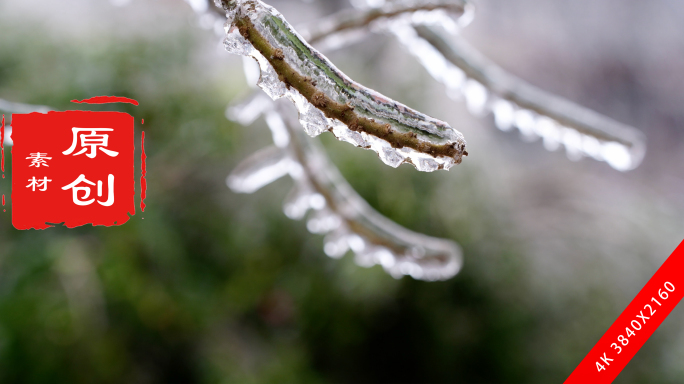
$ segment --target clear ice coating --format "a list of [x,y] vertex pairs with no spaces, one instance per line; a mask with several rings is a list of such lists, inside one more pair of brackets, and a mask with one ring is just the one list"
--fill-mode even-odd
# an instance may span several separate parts
[[[236,0],[228,2],[225,47],[228,52],[253,58],[258,62],[261,74],[257,85],[274,100],[284,97],[288,98],[297,106],[300,124],[309,135],[314,136],[330,130],[338,139],[376,152],[382,161],[393,167],[405,162],[413,164],[418,170],[430,172],[439,169],[448,169],[460,162],[465,150],[465,141],[462,134],[443,122],[409,108],[353,81],[336,68],[329,60],[310,46],[287,22],[278,11],[258,0]],[[280,77],[269,60],[249,41],[240,32],[238,24],[247,20],[250,22],[256,32],[266,41],[267,45],[282,52],[282,58],[299,76],[314,85],[317,90],[335,103],[351,107],[358,118],[363,118],[382,125],[389,124],[392,131],[415,139],[421,144],[415,146],[425,153],[407,146],[391,143],[386,139],[360,129],[353,130],[343,122],[326,116],[293,86],[286,84]],[[452,156],[430,154],[435,147],[454,148]]]
[[52,111],[53,109],[47,106],[39,105],[34,105],[9,101],[8,100],[0,99],[0,113],[6,113],[6,122],[4,140],[3,145],[9,147],[13,145],[13,142],[11,138],[12,129],[11,122],[11,117],[13,113],[19,114],[36,112],[45,113]]
[[400,19],[387,24],[387,30],[394,34],[410,53],[418,59],[432,77],[446,86],[448,95],[457,100],[464,99],[471,114],[481,116],[491,112],[496,126],[503,131],[509,131],[517,127],[524,141],[534,141],[541,137],[545,149],[553,151],[564,145],[568,159],[576,161],[584,157],[606,162],[615,170],[626,171],[636,168],[643,158],[645,150],[643,134],[632,127],[626,126],[566,100],[548,94],[508,74],[482,56],[458,37],[446,39],[433,29],[422,26],[417,27]]
[[[318,234],[327,234],[324,239],[324,253],[333,258],[340,258],[349,250],[353,251],[355,262],[362,267],[381,266],[391,275],[397,278],[408,275],[416,279],[432,281],[448,279],[458,273],[462,265],[462,254],[460,248],[452,241],[434,238],[419,234],[402,227],[378,213],[364,200],[358,195],[330,162],[325,153],[314,141],[297,132],[292,132],[293,140],[297,140],[300,150],[305,154],[299,158],[304,161],[302,167],[306,176],[299,179],[298,182],[308,186],[296,189],[310,192],[297,192],[297,195],[312,195],[311,189],[318,188],[317,196],[324,197],[325,202],[320,202],[307,221],[307,228],[310,232]],[[427,171],[434,170],[439,165],[433,160],[427,157],[416,162],[418,168]]]
[[334,49],[350,44],[363,38],[371,31],[383,28],[385,23],[389,20],[400,19],[407,22],[416,24],[439,25],[452,33],[456,33],[462,26],[463,16],[472,12],[472,6],[464,1],[454,0],[395,0],[381,3],[361,1],[354,5],[356,9],[349,9],[338,12],[328,17],[313,22],[298,29],[306,41],[322,49]]
[[255,192],[264,186],[290,173],[290,160],[286,153],[282,149],[275,147],[266,147],[242,161],[231,173],[226,180],[228,186],[234,191],[240,193],[251,193]]
[[[432,281],[448,279],[458,273],[462,264],[462,254],[458,245],[449,240],[433,238],[413,232],[398,225],[377,212],[351,188],[314,140],[308,138],[301,130],[292,128],[295,123],[284,118],[286,114],[275,106],[273,100],[252,97],[229,108],[228,117],[239,121],[255,121],[254,113],[265,116],[267,124],[276,137],[284,136],[288,138],[283,146],[273,146],[259,151],[242,162],[228,177],[228,186],[236,192],[249,193],[286,174],[290,175],[295,184],[285,199],[283,207],[285,215],[294,220],[306,219],[306,227],[311,233],[324,235],[323,250],[329,257],[337,259],[352,251],[357,264],[364,267],[379,265],[397,279],[407,274],[416,279]],[[439,165],[429,156],[410,154],[415,157],[417,166],[429,171]],[[392,148],[380,146],[381,156],[386,156],[385,162],[398,166],[403,161],[401,157],[393,158],[395,151],[384,151]],[[363,133],[356,140],[366,140]],[[247,114],[251,119],[240,119]]]

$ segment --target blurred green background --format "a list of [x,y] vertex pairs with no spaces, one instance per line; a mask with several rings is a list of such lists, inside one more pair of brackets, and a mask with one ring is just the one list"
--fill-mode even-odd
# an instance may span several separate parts
[[[537,7],[531,2],[481,1],[476,22],[465,32],[483,51],[530,81],[645,130],[650,139],[646,162],[635,172],[622,174],[587,160],[577,163],[492,128],[491,119],[471,118],[460,104],[443,98],[444,91],[390,38],[378,36],[348,50],[329,54],[333,61],[359,81],[452,124],[466,135],[471,155],[450,172],[420,173],[407,164],[395,170],[383,165],[373,153],[339,143],[325,133],[321,139],[344,176],[373,207],[401,225],[421,233],[455,240],[464,248],[465,269],[450,281],[429,283],[389,277],[379,266],[367,269],[354,265],[351,255],[336,261],[322,253],[322,237],[307,233],[304,223],[291,221],[282,214],[282,200],[293,183],[286,177],[252,195],[235,195],[225,185],[226,176],[239,160],[271,142],[263,121],[246,128],[225,120],[224,111],[229,102],[248,93],[239,59],[220,51],[215,34],[198,28],[192,9],[181,1],[139,0],[121,8],[105,1],[0,1],[0,98],[64,109],[83,109],[67,101],[101,95],[125,96],[140,100],[140,106],[87,106],[92,110],[118,110],[132,113],[146,133],[148,207],[122,226],[18,231],[11,226],[11,199],[0,217],[0,383],[547,383],[563,381],[682,239],[684,198],[681,92],[683,54],[667,48],[684,42],[684,33],[667,22],[670,13],[681,14],[682,4],[663,0],[642,20],[631,19],[643,9],[633,0],[628,6],[609,1]],[[684,314],[678,307],[615,381],[621,383],[680,383],[684,375]],[[272,2],[297,23],[344,6],[344,2]],[[11,159],[8,152],[0,192],[10,197]],[[610,14],[616,19],[607,26],[593,18]],[[636,22],[642,34],[619,29]],[[652,53],[654,41],[665,47]]]

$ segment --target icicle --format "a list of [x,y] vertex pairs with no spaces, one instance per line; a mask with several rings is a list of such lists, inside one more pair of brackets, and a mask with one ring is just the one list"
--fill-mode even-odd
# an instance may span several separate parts
[[259,92],[254,94],[237,104],[229,106],[226,110],[226,117],[230,120],[237,122],[243,125],[250,125],[268,109],[272,108],[270,104],[271,102],[266,96]]
[[289,173],[290,164],[290,160],[283,150],[276,147],[267,147],[258,151],[241,162],[231,173],[226,180],[227,184],[234,192],[241,193],[252,193]]
[[560,145],[560,130],[557,124],[554,120],[549,118],[545,116],[538,116],[535,123],[534,130],[536,134],[542,138],[544,147],[549,151],[554,151],[558,149]]
[[11,126],[7,125],[6,124],[5,128],[4,145],[8,147],[11,146],[13,146],[13,142],[11,138],[12,128]]
[[195,12],[200,14],[206,12],[209,8],[210,5],[208,0],[185,0],[192,8]]
[[471,79],[467,79],[463,87],[463,91],[466,101],[467,107],[470,113],[476,116],[482,116],[485,112],[488,97],[488,93],[485,87],[480,83]]
[[566,154],[568,158],[572,161],[579,161],[582,157],[582,135],[574,129],[569,128],[565,127],[563,131],[562,138],[562,143],[566,149]]
[[[521,131],[523,140],[530,141],[542,137],[545,148],[554,151],[563,142],[571,159],[577,160],[585,155],[600,161],[606,160],[595,144],[613,142],[623,147],[607,147],[613,155],[608,163],[614,168],[623,171],[635,168],[641,162],[645,149],[643,134],[638,131],[580,106],[544,92],[508,74],[485,58],[457,36],[451,39],[445,39],[434,30],[425,26],[437,24],[451,32],[468,24],[472,19],[474,9],[471,4],[454,2],[450,20],[444,19],[444,9],[427,10],[431,0],[397,1],[380,4],[372,4],[367,1],[359,0],[357,5],[365,10],[352,15],[341,12],[322,21],[319,28],[309,26],[308,35],[315,41],[321,41],[325,47],[327,40],[336,40],[335,48],[359,40],[360,35],[348,38],[340,36],[361,31],[383,32],[391,31],[436,80],[446,85],[447,96],[455,100],[465,100],[471,113],[481,116],[491,111],[495,116],[495,122],[498,128],[505,131],[515,126]],[[582,136],[582,144],[578,146],[576,133]],[[488,103],[489,99],[497,100]],[[452,27],[454,20],[457,25]]]
[[246,81],[248,85],[252,88],[256,88],[260,77],[260,68],[258,63],[254,61],[255,60],[248,56],[243,56],[243,69],[245,76]]
[[634,161],[628,149],[622,144],[614,142],[609,142],[602,145],[601,151],[601,155],[609,165],[617,170],[624,171],[632,169],[635,167]]
[[582,151],[585,156],[591,157],[598,161],[605,161],[601,153],[601,144],[599,140],[594,137],[587,135],[582,135]]
[[[558,97],[546,93],[510,75],[481,55],[459,37],[446,39],[434,30],[424,26],[413,26],[406,22],[397,21],[387,27],[436,80],[446,85],[448,95],[455,100],[464,98],[471,113],[479,116],[491,111],[496,125],[501,131],[508,131],[514,126],[519,129],[524,140],[529,141],[542,137],[544,146],[548,150],[553,151],[563,144],[570,159],[576,161],[584,156],[591,157],[598,161],[605,161],[616,170],[625,171],[636,168],[642,160],[645,150],[643,134],[637,130]],[[487,104],[489,98],[494,99]]]
[[456,100],[460,100],[462,97],[462,88],[467,78],[466,77],[464,72],[458,68],[452,65],[448,65],[442,77],[442,82],[446,85],[447,89],[447,93],[449,97]]
[[324,251],[329,257],[337,259],[342,257],[350,249],[348,243],[347,238],[349,234],[347,228],[338,228],[337,230],[330,233],[324,239]]
[[536,125],[536,116],[532,111],[524,109],[518,109],[514,114],[514,124],[519,130],[523,139],[526,141],[532,141],[538,138],[538,136],[535,131]]
[[[314,210],[307,219],[307,229],[313,233],[325,234],[323,249],[330,258],[340,258],[351,249],[357,264],[364,266],[379,265],[396,278],[406,275],[429,281],[449,279],[459,271],[462,261],[461,252],[457,245],[448,240],[432,238],[407,230],[374,211],[346,182],[317,145],[300,131],[293,128],[291,122],[283,118],[288,114],[276,108],[272,101],[267,100],[251,114],[265,114],[267,122],[273,132],[274,140],[281,136],[286,138],[282,148],[271,147],[243,162],[229,177],[229,184],[245,191],[257,189],[280,174],[289,173],[296,185],[286,198],[283,207],[284,213],[289,217],[296,220],[304,218],[309,210]],[[389,156],[401,154],[401,158],[393,160],[387,156],[383,161],[397,165],[404,161],[412,161],[419,169],[430,170],[439,166],[430,157],[408,149],[387,152]],[[378,145],[378,151],[392,148],[385,142],[371,140],[370,145]],[[238,104],[245,108],[254,108],[254,96]],[[231,107],[229,116],[240,117],[241,108]],[[252,121],[257,117],[250,115],[248,120]],[[288,161],[286,168],[281,164]]]
[[268,126],[271,131],[274,144],[279,148],[283,148],[287,147],[290,142],[290,138],[284,123],[281,116],[276,112],[271,110],[266,113],[266,121]]
[[318,193],[312,191],[307,187],[297,184],[285,199],[284,206],[284,213],[290,218],[294,220],[301,220],[309,209],[321,209],[325,207],[325,200],[323,196]]
[[502,131],[508,131],[512,128],[514,120],[515,109],[513,104],[503,99],[498,99],[493,103],[492,108],[492,112],[494,116],[495,121],[495,125]]
[[341,218],[329,210],[325,209],[322,209],[315,212],[311,215],[307,221],[307,228],[311,233],[318,234],[324,234],[339,228],[342,223]]

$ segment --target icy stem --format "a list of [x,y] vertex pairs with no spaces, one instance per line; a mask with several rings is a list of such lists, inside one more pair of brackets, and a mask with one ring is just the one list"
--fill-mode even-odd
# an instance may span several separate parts
[[[280,145],[263,149],[243,161],[228,177],[228,185],[236,192],[250,193],[286,174],[290,175],[294,182],[294,187],[285,199],[283,206],[284,213],[291,219],[300,220],[306,218],[306,227],[311,233],[324,235],[323,250],[331,258],[340,258],[351,251],[357,264],[364,267],[379,265],[396,278],[408,275],[414,278],[428,281],[448,279],[459,272],[462,262],[461,251],[457,244],[449,240],[433,238],[407,230],[378,213],[354,191],[330,161],[315,140],[309,138],[299,129],[295,129],[296,119],[285,119],[288,114],[268,99],[259,102],[252,96],[230,108],[228,116],[241,121],[253,121],[258,115],[265,115],[267,124],[273,133],[274,141],[280,140]],[[410,148],[405,150],[404,156],[415,158],[416,167],[428,171],[437,169],[438,165],[431,157],[418,153],[410,153]],[[377,150],[387,163],[397,167],[401,162],[401,158],[393,158],[394,151],[385,142],[377,142]],[[355,143],[368,142],[369,138],[365,133],[356,132]],[[376,145],[371,138],[369,145]]]
[[462,155],[467,155],[462,134],[440,120],[434,119],[386,97],[353,81],[336,68],[329,60],[310,46],[287,22],[278,11],[258,0],[237,0],[225,3],[228,10],[227,17],[225,47],[231,53],[252,57],[258,62],[261,73],[258,85],[273,100],[285,97],[291,100],[297,108],[301,125],[309,135],[316,136],[325,131],[330,131],[339,139],[376,152],[384,163],[395,167],[404,162],[413,164],[418,170],[430,172],[439,169],[447,169],[461,162]]
[[318,47],[334,49],[354,42],[365,36],[371,31],[383,28],[388,21],[400,19],[410,24],[438,25],[455,34],[463,26],[462,21],[463,16],[472,11],[472,6],[463,0],[394,0],[381,4],[363,4],[364,0],[354,9],[347,9],[299,28],[300,32],[308,42]]
[[289,173],[291,161],[282,149],[275,147],[267,147],[255,153],[241,162],[231,173],[227,179],[227,185],[234,191],[238,193],[252,193]]
[[402,20],[395,20],[387,27],[432,76],[447,87],[447,94],[454,99],[464,100],[471,114],[481,116],[491,112],[496,126],[504,132],[517,128],[523,140],[534,141],[541,138],[545,148],[551,152],[564,145],[568,159],[575,161],[586,157],[605,162],[616,170],[627,171],[636,168],[643,158],[645,149],[643,134],[637,130],[563,99],[546,93],[510,75],[482,56],[459,37],[445,38],[435,30],[424,26],[415,26]]

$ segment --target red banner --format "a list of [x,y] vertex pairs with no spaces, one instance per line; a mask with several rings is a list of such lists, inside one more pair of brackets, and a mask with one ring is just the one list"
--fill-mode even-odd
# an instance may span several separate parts
[[65,111],[61,112],[14,114],[12,137],[14,144],[12,151],[12,221],[16,229],[45,229],[56,223],[61,223],[70,228],[87,224],[110,226],[123,224],[135,213],[134,198],[134,121],[131,115],[120,112]]
[[680,301],[684,295],[684,242],[682,242],[644,287],[579,365],[565,382],[566,384],[583,383],[594,383],[598,384],[611,383]]

